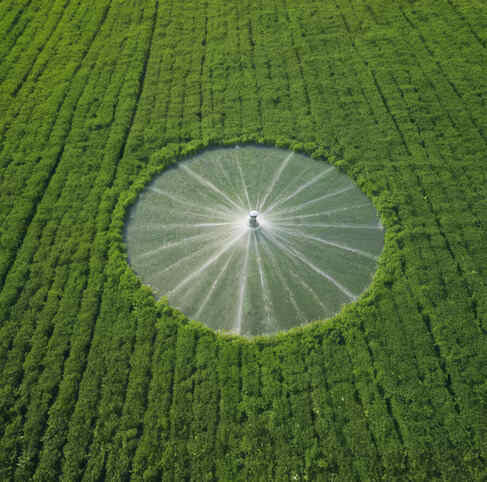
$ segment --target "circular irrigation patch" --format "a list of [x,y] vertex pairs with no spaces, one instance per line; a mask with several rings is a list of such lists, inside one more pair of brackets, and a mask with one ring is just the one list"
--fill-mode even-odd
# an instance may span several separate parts
[[331,165],[287,150],[253,146],[209,149],[164,171],[148,185],[130,211],[125,232],[129,262],[143,282],[151,286],[157,296],[167,296],[169,303],[193,319],[203,322],[210,327],[245,335],[270,334],[312,321],[331,317],[345,304],[353,301],[370,285],[384,242],[383,229],[375,209],[370,201],[347,176]]

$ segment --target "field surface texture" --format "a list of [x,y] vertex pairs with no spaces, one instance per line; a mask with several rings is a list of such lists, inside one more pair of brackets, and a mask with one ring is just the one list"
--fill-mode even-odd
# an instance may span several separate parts
[[[486,480],[487,471],[487,4],[480,0],[244,0],[240,1],[0,0],[0,480],[83,480],[342,480]],[[245,338],[217,333],[187,318],[143,286],[129,266],[123,232],[127,212],[143,188],[163,168],[209,147],[238,144],[275,145],[327,161],[352,178],[377,208],[385,231],[385,244],[372,285],[360,298],[332,319],[270,337]]]

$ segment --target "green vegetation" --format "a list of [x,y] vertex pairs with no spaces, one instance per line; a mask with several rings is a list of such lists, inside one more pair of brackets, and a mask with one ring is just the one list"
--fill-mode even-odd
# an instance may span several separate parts
[[[1,0],[0,5],[0,341],[0,479],[5,480],[239,480],[485,480],[487,476],[487,94],[487,6],[481,0],[343,0],[145,1]],[[125,212],[145,183],[166,165],[207,146],[251,142],[288,147],[330,161],[352,177],[376,205],[386,229],[386,243],[374,283],[365,295],[335,318],[271,338],[248,340],[216,334],[154,299],[129,268],[122,239]]]

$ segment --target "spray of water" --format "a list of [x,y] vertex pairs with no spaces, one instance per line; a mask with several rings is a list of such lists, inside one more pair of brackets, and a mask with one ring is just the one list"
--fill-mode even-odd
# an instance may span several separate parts
[[179,308],[188,316],[204,322],[213,328],[248,335],[272,333],[314,320],[327,318],[340,310],[343,304],[354,301],[369,284],[383,245],[383,229],[373,205],[346,176],[330,165],[289,151],[248,146],[215,150],[204,153],[157,177],[142,194],[132,211],[126,232],[127,248],[130,262],[143,281],[152,286],[162,295],[167,295],[171,304]]

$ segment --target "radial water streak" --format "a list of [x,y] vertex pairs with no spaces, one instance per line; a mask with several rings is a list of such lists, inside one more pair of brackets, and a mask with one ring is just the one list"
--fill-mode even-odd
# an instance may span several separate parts
[[235,331],[240,334],[241,333],[242,319],[242,313],[243,309],[246,286],[248,278],[248,265],[250,248],[250,244],[251,240],[250,231],[247,231],[247,241],[245,255],[243,264],[243,268],[240,276],[239,291],[239,296],[237,312]]
[[263,248],[265,252],[266,250],[266,255],[269,259],[274,272],[285,291],[285,294],[290,302],[298,318],[300,323],[304,321],[305,317],[303,311],[299,306],[296,300],[293,292],[289,286],[289,281],[283,274],[280,265],[276,260],[276,257],[273,250],[265,243],[263,243]]
[[300,238],[312,240],[321,243],[346,251],[371,259],[376,261],[378,257],[370,253],[334,242],[311,235],[304,234],[304,233],[293,230],[282,228],[283,232],[295,237]]
[[226,226],[231,227],[237,224],[234,222],[208,222],[206,223],[197,223],[185,224],[171,223],[163,225],[157,225],[152,229],[160,229],[162,230],[184,228],[190,229],[199,228],[212,228]]
[[217,246],[221,246],[222,241],[221,238],[210,244],[211,245],[206,245],[194,251],[188,255],[181,257],[176,261],[170,263],[167,267],[162,270],[155,273],[156,276],[159,276],[164,273],[182,264],[187,263],[195,258],[196,258],[202,254],[202,252],[214,249]]
[[[299,227],[302,228],[312,227],[313,228],[319,227],[326,228],[351,229],[376,230],[380,230],[383,228],[378,225],[356,224],[348,224],[340,223],[342,224],[322,223],[299,223]],[[282,227],[292,226],[296,227],[296,223],[280,223],[278,224]]]
[[338,195],[349,191],[355,188],[353,184],[342,189],[324,195],[299,204],[297,206],[290,208],[289,207],[285,209],[276,211],[273,215],[277,215],[280,213],[285,213],[287,214],[301,210],[308,207],[313,204],[319,202],[329,199]]
[[236,243],[239,239],[245,235],[245,233],[240,233],[234,238],[220,250],[217,254],[212,257],[199,268],[184,279],[174,288],[168,293],[168,297],[175,293],[196,277],[203,273],[204,271],[216,261],[225,253],[232,248],[232,245]]
[[314,264],[307,259],[304,255],[291,247],[287,246],[281,242],[276,239],[277,236],[282,242],[282,236],[278,235],[274,236],[268,233],[264,234],[277,246],[290,257],[295,257],[308,266],[314,271],[324,277],[339,289],[343,293],[352,300],[358,298],[334,278],[330,275],[322,270]]
[[328,311],[327,307],[325,306],[319,297],[316,293],[311,287],[303,278],[302,276],[298,276],[294,271],[291,271],[291,276],[297,280],[297,283],[301,285],[311,296],[315,303],[316,304],[321,308],[322,312],[324,312]]
[[153,256],[159,253],[163,250],[177,248],[186,244],[196,241],[209,240],[216,239],[220,237],[220,232],[211,232],[209,233],[204,233],[188,237],[178,241],[168,243],[151,250],[144,252],[138,256],[138,259],[141,259]]
[[270,205],[268,209],[264,211],[264,214],[269,213],[276,207],[283,204],[292,199],[300,193],[309,187],[315,184],[324,177],[336,168],[332,167],[327,169],[313,179],[310,180],[299,187],[291,194],[284,198],[278,198],[274,203]]
[[193,210],[187,209],[183,211],[185,212],[185,214],[189,217],[208,219],[210,218],[213,219],[219,219],[223,221],[227,221],[230,219],[230,215],[222,216],[224,215],[214,214],[210,214],[206,212],[202,213],[202,212],[198,213]]
[[227,210],[229,209],[221,205],[220,208],[208,207],[195,204],[181,199],[171,194],[156,187],[152,186],[148,188],[151,191],[166,197],[182,205],[188,206],[192,208],[200,209],[206,212],[206,211],[216,215],[227,217],[232,212]]
[[232,193],[237,199],[237,203],[242,206],[244,205],[243,199],[241,196],[234,183],[234,181],[229,175],[228,170],[226,170],[222,164],[221,159],[221,157],[219,157],[217,162],[219,169],[222,173],[223,177],[231,188],[232,188]]
[[215,192],[219,194],[226,200],[234,207],[238,209],[242,208],[237,204],[227,195],[213,184],[202,176],[192,171],[189,167],[182,165],[181,164],[181,168],[185,170],[189,174],[203,185],[208,187]]
[[228,259],[220,272],[213,282],[208,293],[196,313],[195,318],[198,319],[210,300],[215,290],[221,279],[224,275],[226,273],[227,269],[235,254],[235,252],[230,254]]
[[250,211],[251,208],[251,204],[248,191],[244,178],[241,165],[238,162],[238,168],[241,181],[247,202],[247,206]]
[[274,189],[284,170],[288,164],[293,155],[292,151],[288,156],[286,156],[282,163],[279,167],[274,176],[270,184],[268,189],[265,194],[263,199],[259,203],[259,207],[258,209],[262,211],[263,207],[265,207],[265,202],[266,204],[267,199]]
[[254,242],[255,250],[255,254],[259,275],[260,285],[263,299],[265,316],[267,326],[270,327],[272,322],[272,312],[273,310],[272,301],[264,274],[264,270],[259,247],[259,243],[257,239],[257,235],[255,231],[252,232]]
[[327,211],[310,214],[293,216],[286,218],[277,218],[278,222],[285,221],[294,220],[308,218],[312,217],[323,216],[340,212],[348,211],[370,206],[366,203],[361,204],[355,205],[347,207],[343,207],[334,209]]

